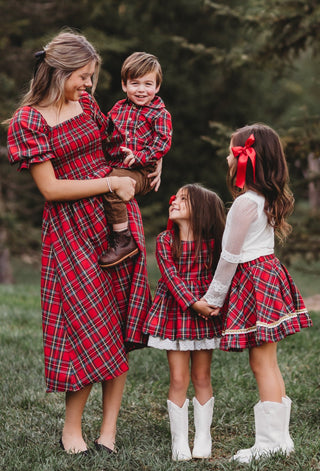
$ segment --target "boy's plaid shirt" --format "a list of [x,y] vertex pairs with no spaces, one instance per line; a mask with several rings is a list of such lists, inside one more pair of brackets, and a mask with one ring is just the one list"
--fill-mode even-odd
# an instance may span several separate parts
[[108,114],[106,149],[110,157],[112,166],[121,167],[126,167],[123,163],[126,154],[120,150],[120,146],[124,146],[130,148],[134,153],[136,160],[134,167],[145,167],[146,165],[153,164],[167,153],[171,147],[172,135],[172,125],[171,116],[160,97],[156,96],[148,106],[138,106],[127,99],[121,100],[117,102]]

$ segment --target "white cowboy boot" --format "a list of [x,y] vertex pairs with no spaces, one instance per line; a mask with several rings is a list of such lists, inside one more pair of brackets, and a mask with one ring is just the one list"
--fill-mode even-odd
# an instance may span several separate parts
[[287,412],[286,406],[282,403],[272,402],[267,401],[263,402],[259,401],[254,407],[256,437],[254,446],[248,449],[239,450],[232,459],[244,463],[250,463],[254,459],[259,459],[262,455],[266,456],[275,452],[284,451],[286,447],[285,442],[285,427]]
[[285,445],[285,449],[283,450],[288,456],[293,450],[294,452],[294,443],[290,435],[289,431],[289,427],[291,410],[291,403],[292,403],[291,399],[287,396],[286,396],[282,398],[282,404],[284,404],[286,409],[286,416],[284,433],[285,433],[284,439]]
[[207,458],[211,457],[211,452],[212,444],[210,427],[211,427],[213,411],[214,403],[214,397],[212,397],[202,406],[195,397],[193,398],[194,412],[195,436],[194,441],[194,445],[192,453],[192,458]]
[[168,410],[170,422],[170,426],[172,442],[172,460],[177,461],[185,461],[191,459],[191,454],[188,442],[188,409],[189,401],[187,398],[185,402],[181,408],[169,400],[167,400]]

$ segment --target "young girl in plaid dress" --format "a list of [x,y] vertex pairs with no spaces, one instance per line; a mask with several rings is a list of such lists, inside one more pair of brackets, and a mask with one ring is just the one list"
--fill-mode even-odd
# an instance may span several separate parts
[[278,135],[270,127],[260,124],[255,124],[238,130],[232,135],[228,159],[230,187],[235,200],[228,214],[223,239],[221,256],[213,280],[204,298],[210,306],[217,308],[210,315],[218,315],[220,308],[223,321],[223,332],[220,346],[221,350],[238,351],[248,348],[250,365],[256,379],[259,391],[260,401],[254,408],[256,434],[255,443],[252,448],[240,450],[233,458],[241,463],[248,463],[253,459],[272,452],[281,451],[288,454],[295,448],[289,433],[289,427],[291,400],[286,395],[284,382],[277,361],[277,342],[285,337],[312,325],[311,321],[300,294],[287,270],[274,255],[274,231],[281,241],[289,234],[291,227],[286,221],[286,217],[292,212],[294,200],[288,186],[288,172],[286,160]]
[[191,456],[188,441],[188,405],[189,401],[186,397],[190,379],[189,364],[191,360],[191,378],[196,394],[193,399],[195,427],[196,431],[192,456],[196,458],[206,458],[211,456],[211,437],[210,430],[214,401],[210,375],[210,369],[213,349],[219,347],[221,332],[221,317],[204,318],[199,315],[208,314],[213,310],[198,298],[204,295],[211,281],[220,253],[222,236],[225,220],[224,206],[221,200],[215,193],[195,184],[190,184],[181,188],[170,201],[169,216],[169,229],[159,234],[156,246],[156,255],[161,274],[153,303],[145,324],[144,331],[149,334],[148,346],[166,350],[170,372],[170,387],[167,401],[172,439],[172,460],[190,460]]
[[[95,89],[101,60],[94,48],[83,36],[68,31],[58,34],[37,56],[37,63],[29,91],[11,120],[8,133],[9,160],[21,170],[28,169],[46,201],[43,212],[41,290],[43,335],[47,392],[66,391],[66,405],[65,420],[60,444],[68,453],[85,453],[88,447],[82,435],[81,418],[93,383],[102,383],[103,417],[99,437],[94,441],[97,449],[111,453],[114,448],[117,420],[128,367],[127,348],[146,344],[142,331],[144,318],[150,307],[150,294],[147,280],[143,226],[137,202],[133,199],[135,182],[129,177],[108,176],[112,169],[106,163],[102,142],[106,137],[106,119],[92,96],[86,89]],[[129,259],[110,271],[102,271],[98,264],[98,257],[108,246],[105,215],[102,194],[111,190],[127,203],[130,229],[139,247],[139,255],[135,260]]]

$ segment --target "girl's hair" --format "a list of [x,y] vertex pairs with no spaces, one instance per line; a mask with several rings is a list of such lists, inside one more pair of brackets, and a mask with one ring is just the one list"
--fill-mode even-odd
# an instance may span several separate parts
[[46,45],[42,51],[36,54],[37,60],[33,79],[31,81],[29,90],[22,100],[22,106],[31,106],[36,105],[45,100],[47,106],[56,103],[61,106],[64,99],[64,87],[66,81],[74,71],[85,66],[93,60],[95,63],[95,70],[93,78],[92,94],[94,92],[97,84],[101,61],[100,57],[94,48],[83,35],[68,31],[63,31],[55,37]]
[[124,84],[126,84],[128,79],[135,79],[154,72],[156,75],[156,83],[157,87],[161,85],[162,79],[162,69],[157,57],[151,54],[144,52],[136,52],[127,57],[122,66],[121,73],[121,79]]
[[[201,249],[202,241],[207,240],[214,239],[214,244],[213,251],[209,248],[208,258],[206,265],[214,271],[217,265],[220,256],[222,237],[224,229],[226,216],[223,202],[216,193],[205,188],[200,185],[201,184],[188,184],[179,189],[185,191],[188,197],[187,201],[190,211],[190,228],[193,233],[195,244],[195,256],[197,257]],[[178,259],[181,253],[181,243],[179,235],[179,229],[177,224],[173,223],[173,230],[174,234],[173,241],[173,255],[175,259]]]
[[[231,139],[231,146],[244,146],[246,141],[251,134],[254,134],[255,141],[252,145],[256,153],[255,179],[254,180],[252,164],[250,159],[248,159],[245,180],[245,185],[246,189],[251,189],[263,195],[266,199],[265,210],[269,224],[273,226],[278,238],[282,243],[291,231],[291,225],[286,222],[286,218],[293,212],[294,200],[292,193],[289,188],[289,174],[286,159],[280,139],[277,133],[271,128],[263,124],[258,123],[240,128],[233,133]],[[237,169],[237,160],[230,169],[228,180],[229,187],[234,197],[238,196],[240,192],[236,188],[235,184]]]

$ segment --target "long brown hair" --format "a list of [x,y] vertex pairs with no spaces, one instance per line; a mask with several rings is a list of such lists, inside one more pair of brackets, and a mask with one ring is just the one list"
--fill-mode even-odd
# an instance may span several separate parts
[[[285,219],[292,213],[294,205],[294,199],[289,187],[289,176],[287,163],[281,142],[279,136],[273,129],[266,125],[259,123],[240,128],[233,133],[231,139],[231,146],[244,146],[246,141],[251,134],[254,134],[255,141],[252,146],[256,152],[256,159],[255,178],[254,180],[252,164],[248,158],[245,181],[245,188],[253,190],[264,196],[266,200],[265,209],[269,224],[273,226],[278,238],[282,243],[291,231],[291,226]],[[238,190],[235,185],[237,160],[233,167],[229,169],[228,180],[228,184],[234,198],[243,192]]]
[[95,72],[93,78],[92,94],[94,92],[97,84],[101,61],[100,57],[89,41],[82,35],[69,31],[64,31],[55,36],[44,48],[38,56],[35,72],[30,84],[29,90],[24,97],[20,106],[34,106],[46,100],[46,105],[51,105],[54,103],[60,107],[64,99],[64,86],[66,81],[74,71],[85,66],[93,60],[95,63]]
[[[208,259],[206,263],[214,272],[220,256],[222,237],[225,225],[225,210],[223,202],[215,192],[205,188],[198,183],[184,185],[180,190],[184,190],[188,196],[187,203],[190,209],[190,225],[193,233],[195,244],[195,256],[197,257],[201,249],[202,241],[207,241],[214,238],[214,244],[213,251],[209,247]],[[179,228],[177,224],[173,223],[173,255],[175,259],[178,259],[181,253],[181,243],[180,239]]]

